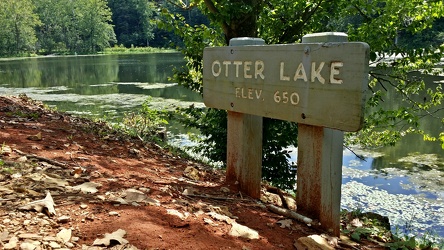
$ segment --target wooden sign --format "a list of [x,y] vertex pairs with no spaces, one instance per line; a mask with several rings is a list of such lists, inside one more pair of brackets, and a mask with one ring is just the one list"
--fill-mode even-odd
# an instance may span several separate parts
[[357,42],[345,43],[332,42],[328,43],[312,43],[281,45],[251,46],[237,46],[206,48],[204,52],[203,81],[203,97],[205,106],[248,114],[297,122],[316,126],[327,127],[345,131],[357,131],[362,127],[364,112],[364,93],[367,87],[368,76],[369,46],[365,43]]

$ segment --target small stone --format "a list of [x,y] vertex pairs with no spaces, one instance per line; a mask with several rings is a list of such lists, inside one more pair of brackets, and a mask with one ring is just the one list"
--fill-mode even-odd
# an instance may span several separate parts
[[29,233],[22,233],[24,234],[20,234],[17,236],[21,239],[26,239],[39,240],[43,239],[43,236],[37,234]]
[[62,229],[59,233],[58,232],[56,236],[62,243],[66,243],[66,242],[70,241],[72,234],[72,230],[70,229]]
[[65,245],[66,247],[70,248],[74,248],[75,245],[74,244],[70,242],[66,242]]
[[65,216],[60,216],[57,220],[58,223],[65,223],[69,222],[71,218],[68,216],[63,215]]
[[60,249],[61,248],[60,244],[59,244],[56,242],[50,242],[49,246],[53,249]]
[[151,191],[150,188],[140,187],[139,190],[145,193],[149,193]]
[[120,216],[120,214],[119,213],[115,211],[113,211],[109,212],[109,215],[112,216]]
[[237,237],[241,237],[249,239],[259,239],[259,235],[258,232],[252,229],[245,226],[241,225],[236,222],[232,222],[232,227],[229,233],[229,235]]
[[200,179],[199,175],[199,171],[196,168],[189,166],[184,170],[183,175],[184,176],[190,179],[195,180],[196,180],[196,181]]
[[20,250],[33,250],[37,248],[37,246],[31,243],[27,242],[24,242],[20,244]]
[[18,238],[16,236],[12,236],[14,237],[11,237],[8,243],[4,244],[3,249],[9,249],[7,250],[11,249],[15,249],[17,248]]
[[17,161],[18,162],[26,162],[28,160],[26,156],[22,156],[18,158]]
[[81,209],[85,209],[89,206],[85,204],[81,204],[80,207]]
[[58,240],[57,237],[51,236],[45,236],[44,238],[43,236],[43,241],[49,242],[52,241],[57,241]]

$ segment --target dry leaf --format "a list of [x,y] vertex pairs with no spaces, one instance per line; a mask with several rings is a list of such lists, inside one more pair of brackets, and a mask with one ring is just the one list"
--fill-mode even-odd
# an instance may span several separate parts
[[283,228],[291,228],[291,226],[293,223],[291,219],[284,219],[286,220],[281,220],[275,223],[280,224],[281,224],[280,227]]
[[97,187],[101,187],[101,184],[92,182],[86,182],[84,183],[73,187],[74,190],[79,190],[83,192],[84,193],[89,193],[93,194],[97,192],[99,192],[98,191]]
[[93,246],[105,246],[107,247],[114,243],[123,244],[127,244],[128,242],[127,240],[123,238],[125,236],[126,232],[126,231],[122,229],[118,229],[118,230],[110,234],[106,233],[103,239],[96,239],[93,244]]
[[352,226],[357,227],[362,227],[363,225],[363,223],[358,219],[360,218],[357,218],[353,219],[350,223]]
[[46,197],[42,200],[34,201],[27,204],[19,208],[19,209],[24,210],[34,210],[38,212],[46,213],[49,217],[50,216],[57,214],[54,208],[55,205],[51,195],[48,191]]
[[26,138],[29,140],[38,141],[42,140],[42,135],[40,131],[39,133],[38,133],[35,135],[31,135]]

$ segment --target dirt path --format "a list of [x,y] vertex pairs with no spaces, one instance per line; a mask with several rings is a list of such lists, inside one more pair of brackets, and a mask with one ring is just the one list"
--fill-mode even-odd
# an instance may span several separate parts
[[[321,233],[304,224],[294,221],[290,224],[277,222],[287,219],[269,211],[263,203],[242,195],[233,187],[224,185],[224,174],[213,170],[207,166],[175,156],[155,145],[146,145],[116,135],[105,126],[72,116],[47,110],[39,103],[23,97],[0,97],[0,138],[2,145],[0,153],[0,248],[11,249],[99,249],[105,247],[119,249],[294,249],[295,240],[304,236]],[[356,244],[355,249],[365,248]],[[236,236],[236,232],[240,232],[242,236]]]

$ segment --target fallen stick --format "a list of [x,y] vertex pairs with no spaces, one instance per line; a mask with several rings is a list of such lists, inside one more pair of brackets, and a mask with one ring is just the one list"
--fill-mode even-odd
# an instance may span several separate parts
[[297,213],[291,210],[286,209],[275,206],[270,204],[271,205],[267,205],[267,208],[271,211],[278,214],[297,220],[304,223],[316,226],[320,225],[321,224],[312,219]]
[[226,197],[213,196],[207,195],[200,195],[190,194],[186,194],[186,196],[194,197],[203,198],[211,199],[220,200],[234,200],[234,198]]
[[13,149],[14,151],[23,156],[26,156],[28,158],[34,158],[38,160],[46,162],[55,166],[62,167],[66,168],[67,164],[63,163],[50,159],[33,154],[28,154],[17,149]]

